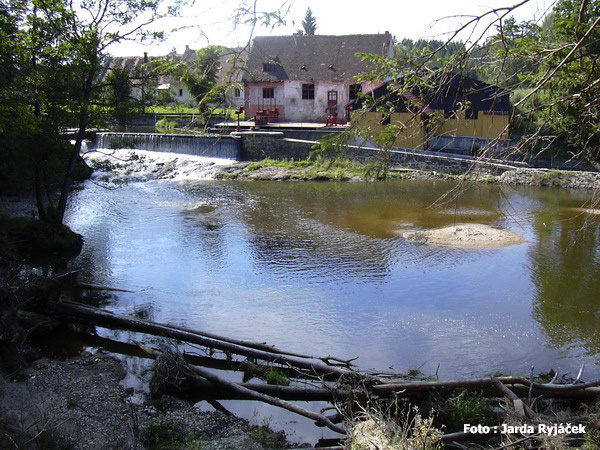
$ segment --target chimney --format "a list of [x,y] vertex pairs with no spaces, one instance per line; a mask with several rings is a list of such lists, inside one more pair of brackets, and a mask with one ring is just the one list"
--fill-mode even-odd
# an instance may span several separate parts
[[148,61],[148,53],[146,52],[144,52],[144,63],[147,63]]

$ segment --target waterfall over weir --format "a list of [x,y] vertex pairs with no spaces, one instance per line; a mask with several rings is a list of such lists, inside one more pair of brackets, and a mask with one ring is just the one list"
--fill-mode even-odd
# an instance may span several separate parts
[[241,138],[227,135],[212,134],[200,135],[176,134],[141,133],[113,132],[97,133],[96,143],[98,148],[111,149],[121,149],[125,148],[150,151],[183,154],[226,159],[239,160],[241,149]]

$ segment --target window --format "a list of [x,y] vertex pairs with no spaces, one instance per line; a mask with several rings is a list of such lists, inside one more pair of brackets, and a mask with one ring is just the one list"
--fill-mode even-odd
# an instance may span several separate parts
[[241,90],[238,88],[234,88],[234,97],[237,98],[241,97]]
[[358,94],[363,91],[362,90],[362,86],[359,84],[351,84],[349,88],[349,99],[351,100],[355,100],[358,98]]
[[313,84],[302,84],[302,99],[311,99],[311,100],[315,98],[315,85]]
[[274,88],[265,88],[267,87],[263,88],[263,98],[267,98],[272,99],[274,98]]
[[183,96],[183,89],[179,89],[179,94],[178,94],[180,97]]
[[269,63],[263,63],[263,72],[269,73],[273,71],[274,69],[274,68],[273,64]]

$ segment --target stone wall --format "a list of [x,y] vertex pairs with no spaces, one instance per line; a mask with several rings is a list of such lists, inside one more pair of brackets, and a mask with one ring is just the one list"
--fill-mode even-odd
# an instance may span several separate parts
[[[392,164],[420,170],[437,171],[452,174],[462,174],[476,163],[477,169],[492,174],[497,174],[520,167],[527,166],[523,164],[509,165],[500,161],[478,162],[471,157],[416,150],[401,150],[395,149],[387,153]],[[283,132],[241,132],[233,134],[242,136],[241,159],[253,161],[265,159],[265,158],[302,160],[308,158],[316,142],[309,140],[293,139],[285,137]],[[344,154],[345,158],[363,161],[386,156],[381,150],[376,148],[367,148],[349,145]]]
[[495,155],[500,156],[507,152],[510,147],[514,145],[513,141],[509,139],[505,139],[497,140],[478,137],[458,136],[431,136],[428,141],[429,150],[438,151],[444,151],[451,153],[473,156],[476,156],[485,150],[490,150]]

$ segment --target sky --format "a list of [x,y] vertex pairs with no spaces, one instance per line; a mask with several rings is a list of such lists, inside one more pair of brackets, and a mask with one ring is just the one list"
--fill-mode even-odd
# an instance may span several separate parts
[[[277,26],[257,26],[253,31],[250,25],[234,24],[234,13],[241,3],[251,4],[254,0],[196,0],[193,5],[185,9],[182,18],[165,20],[156,24],[158,29],[169,31],[176,28],[183,28],[179,31],[169,33],[169,39],[160,43],[142,44],[130,42],[121,43],[108,49],[110,53],[117,56],[128,56],[141,55],[145,52],[156,56],[165,55],[175,48],[178,53],[182,53],[187,45],[195,50],[211,44],[235,47],[247,45],[252,36],[289,35],[301,28],[301,22],[309,6],[317,22],[317,34],[335,35],[384,33],[388,31],[399,40],[406,38],[416,39],[425,38],[445,39],[449,32],[468,20],[467,15],[481,14],[495,8],[517,5],[521,0],[361,0],[257,0],[257,11],[274,11],[282,7],[285,24]],[[555,0],[530,0],[526,4],[515,10],[513,14],[518,20],[540,20],[552,7]],[[464,41],[469,40],[469,34],[462,34],[459,38]]]

